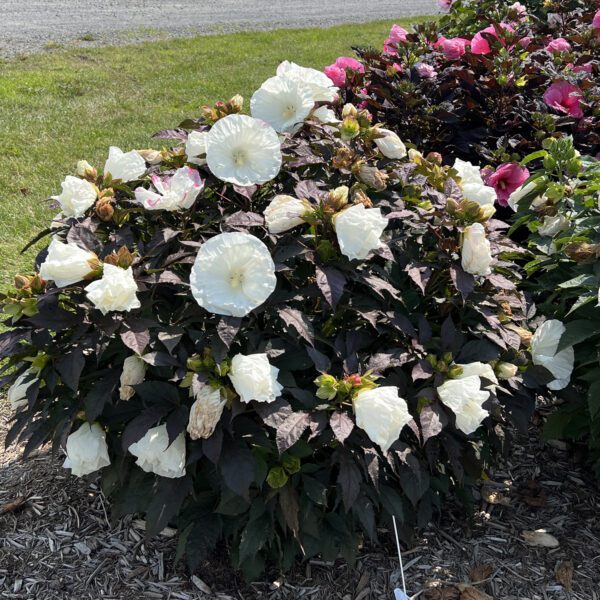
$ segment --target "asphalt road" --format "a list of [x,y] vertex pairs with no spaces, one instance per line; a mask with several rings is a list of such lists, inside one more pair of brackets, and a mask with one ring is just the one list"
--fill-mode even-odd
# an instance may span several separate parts
[[437,0],[0,0],[0,56],[8,57],[74,43],[83,45],[128,44],[165,35],[181,36],[288,27],[324,27],[338,23],[366,21],[438,13]]

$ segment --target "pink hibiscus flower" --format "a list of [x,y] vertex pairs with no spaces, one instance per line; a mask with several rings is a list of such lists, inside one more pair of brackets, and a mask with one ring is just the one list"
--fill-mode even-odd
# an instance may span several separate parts
[[517,163],[504,163],[497,168],[495,172],[488,176],[486,180],[486,184],[494,188],[498,199],[498,203],[502,206],[508,206],[508,199],[511,193],[521,186],[529,177],[530,174],[527,168],[522,167]]
[[466,46],[470,44],[469,40],[460,37],[452,38],[448,38],[440,37],[434,45],[435,48],[441,49],[448,60],[457,60],[465,54],[466,50]]
[[[484,55],[488,54],[492,51],[489,43],[483,34],[488,34],[500,40],[504,44],[503,40],[499,38],[495,27],[492,25],[476,33],[471,42],[471,51],[473,54]],[[504,30],[510,32],[514,32],[514,28],[510,25],[505,23],[500,23],[499,27]]]
[[554,39],[547,43],[545,49],[552,53],[566,52],[571,50],[571,46],[569,42],[565,39],[561,37]]
[[452,6],[453,2],[453,0],[438,0],[438,4],[440,9],[444,11],[449,11]]
[[433,78],[437,76],[437,73],[434,67],[422,62],[420,62],[415,65],[415,69],[418,74],[421,78]]
[[332,65],[327,66],[324,70],[325,75],[331,79],[334,84],[339,87],[344,87],[346,83],[347,69],[361,73],[364,73],[364,65],[352,57],[338,57]]
[[579,118],[583,117],[583,112],[581,105],[582,92],[578,87],[566,81],[562,80],[553,83],[546,91],[543,96],[545,103],[556,110],[567,114],[573,117]]

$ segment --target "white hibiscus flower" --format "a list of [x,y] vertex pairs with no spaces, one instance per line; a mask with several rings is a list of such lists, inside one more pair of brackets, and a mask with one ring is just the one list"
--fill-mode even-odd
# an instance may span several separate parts
[[469,162],[457,158],[454,163],[453,167],[458,173],[461,179],[462,188],[465,199],[475,202],[483,206],[488,204],[493,205],[497,198],[496,192],[493,187],[486,186],[481,176],[479,167]]
[[268,230],[273,234],[279,234],[299,225],[305,223],[303,216],[311,210],[311,206],[309,202],[303,199],[299,199],[288,195],[277,195],[271,201],[265,210],[264,215]]
[[566,329],[563,323],[560,320],[552,319],[544,322],[535,332],[531,341],[531,348],[532,360],[535,365],[543,366],[551,372],[555,379],[547,384],[547,387],[552,390],[558,390],[562,389],[568,385],[574,365],[574,351],[573,347],[568,347],[558,352],[557,351],[560,340]]
[[277,75],[284,76],[297,81],[307,86],[311,89],[314,101],[318,102],[322,101],[326,102],[330,102],[335,99],[338,88],[334,86],[332,81],[322,72],[311,68],[302,67],[292,62],[284,61],[277,67]]
[[109,147],[109,156],[104,167],[104,175],[110,174],[113,180],[119,180],[126,182],[140,179],[146,171],[146,164],[144,158],[135,150],[125,153],[119,147]]
[[334,225],[341,252],[350,259],[366,259],[371,251],[381,247],[381,236],[389,220],[383,216],[379,208],[367,208],[362,204],[356,204],[335,215]]
[[471,434],[480,426],[484,419],[488,416],[488,412],[481,407],[488,398],[491,392],[482,390],[480,376],[470,375],[457,379],[449,379],[437,388],[437,392],[443,404],[452,410],[456,417],[456,424],[457,428],[467,435]]
[[144,472],[151,472],[163,477],[172,478],[177,478],[185,476],[186,451],[185,436],[183,432],[177,436],[170,445],[166,423],[148,430],[142,438],[129,446],[129,452],[137,458],[136,463]]
[[152,182],[157,192],[138,187],[135,191],[135,200],[148,210],[160,210],[175,211],[190,208],[203,188],[204,184],[197,170],[187,167],[182,167],[176,171],[172,177],[161,177],[157,175],[152,176]]
[[110,464],[105,432],[98,423],[91,424],[86,422],[75,432],[69,435],[66,442],[66,447],[67,457],[63,465],[64,468],[71,469],[72,474],[80,477],[94,472]]
[[221,180],[242,186],[247,186],[264,183],[276,177],[280,170],[282,161],[280,141],[276,132],[270,125],[258,119],[244,115],[234,114],[225,117],[216,122],[206,137],[206,158],[208,166],[213,174]]
[[57,239],[53,239],[48,248],[48,253],[46,258],[40,267],[40,276],[46,280],[53,280],[58,288],[64,287],[80,281],[94,270],[94,264],[99,264],[98,258],[94,253],[83,249],[72,243],[63,243]]
[[102,314],[106,314],[111,311],[129,311],[140,307],[141,305],[136,293],[138,288],[133,275],[132,268],[125,269],[106,263],[103,265],[103,275],[101,279],[92,282],[85,289],[88,298]]
[[[191,131],[188,136],[185,147],[185,152],[187,156],[187,162],[200,166],[206,164],[206,139],[208,135],[208,131]],[[203,156],[203,158],[199,157]]]
[[357,426],[366,431],[371,441],[379,445],[382,451],[387,452],[392,444],[399,439],[402,430],[412,419],[405,400],[400,397],[398,388],[394,386],[383,386],[376,388],[359,392],[353,402]]
[[246,233],[232,232],[217,235],[206,242],[200,248],[191,272],[190,281],[192,293],[198,304],[208,311],[218,314],[239,317],[244,316],[260,305],[269,297],[276,287],[275,265],[266,245],[256,237]]
[[315,102],[310,88],[301,82],[282,76],[276,76],[268,79],[262,85],[252,96],[250,105],[252,116],[263,120],[273,127],[279,133],[295,131],[298,125],[304,121],[314,106]]
[[86,180],[71,176],[67,176],[61,185],[62,189],[62,193],[58,196],[53,196],[52,199],[58,202],[61,208],[62,216],[69,218],[71,217],[78,218],[82,217],[87,209],[91,207],[96,202],[98,191],[96,186]]
[[232,359],[229,377],[242,402],[247,403],[253,400],[268,403],[272,402],[280,395],[283,388],[277,381],[279,369],[271,365],[266,353],[248,355],[238,354]]

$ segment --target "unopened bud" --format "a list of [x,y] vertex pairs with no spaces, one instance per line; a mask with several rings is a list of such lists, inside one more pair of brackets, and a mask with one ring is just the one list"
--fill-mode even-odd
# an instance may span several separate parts
[[240,113],[243,109],[244,98],[241,95],[237,94],[231,98],[227,103],[230,109],[230,114],[235,113]]
[[347,147],[344,146],[337,149],[335,155],[332,160],[334,167],[338,169],[343,169],[345,170],[350,169],[354,161],[354,153]]
[[327,374],[322,374],[313,381],[318,387],[316,394],[318,398],[325,400],[331,400],[336,397],[337,391],[337,387],[338,383],[336,379],[332,376]]
[[443,159],[442,155],[438,152],[429,152],[426,157],[426,160],[430,162],[441,166]]
[[340,131],[342,139],[347,141],[354,138],[360,134],[360,125],[356,118],[352,116],[348,116],[344,118],[340,127]]
[[80,160],[77,164],[76,172],[79,177],[91,180],[96,180],[97,176],[97,170],[91,166],[88,162],[84,160]]
[[584,242],[576,242],[567,245],[564,249],[566,255],[577,263],[586,263],[594,261],[600,258],[600,244],[591,244]]
[[352,117],[356,118],[358,115],[358,109],[353,104],[349,103],[348,103],[343,107],[342,114],[342,118],[344,119],[347,117]]
[[364,162],[360,161],[353,166],[352,170],[356,178],[367,185],[379,191],[386,189],[389,176],[378,168],[366,165]]
[[503,380],[507,380],[512,378],[516,375],[518,371],[518,367],[514,364],[507,362],[500,361],[496,365],[495,371],[498,379]]
[[29,286],[32,292],[36,294],[42,293],[45,289],[47,282],[38,274],[30,279]]
[[477,222],[482,222],[486,221],[492,217],[496,213],[496,208],[491,204],[485,204],[480,207],[477,218]]
[[30,279],[29,277],[22,275],[17,275],[14,279],[14,287],[19,290],[21,289],[25,289],[29,287]]
[[96,214],[102,221],[106,222],[111,221],[114,214],[114,207],[112,206],[113,198],[111,197],[102,198],[97,201],[95,209]]
[[137,151],[144,159],[148,164],[152,165],[156,165],[162,163],[163,157],[161,151],[156,150],[152,149],[143,149]]

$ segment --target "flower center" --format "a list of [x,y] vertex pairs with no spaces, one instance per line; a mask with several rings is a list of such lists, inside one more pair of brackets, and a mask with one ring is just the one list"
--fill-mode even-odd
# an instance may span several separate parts
[[239,289],[243,285],[244,279],[244,273],[239,270],[233,270],[230,274],[229,278],[231,287],[234,289]]
[[247,161],[247,154],[245,150],[235,150],[232,155],[233,161],[234,162],[236,166],[240,167],[245,165]]
[[288,119],[292,117],[296,114],[296,107],[295,105],[290,103],[284,108],[283,115],[286,119]]

